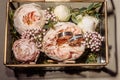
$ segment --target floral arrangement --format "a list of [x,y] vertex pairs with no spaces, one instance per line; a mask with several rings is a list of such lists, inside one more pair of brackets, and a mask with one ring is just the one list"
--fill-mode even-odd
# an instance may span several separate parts
[[[77,8],[72,8],[68,6],[63,5],[59,5],[55,7],[49,7],[46,9],[42,9],[42,8],[39,4],[32,3],[28,4],[24,4],[14,11],[11,10],[9,15],[10,23],[12,27],[10,32],[12,36],[13,41],[12,44],[12,50],[14,57],[17,62],[27,63],[34,62],[41,64],[42,63],[53,63],[75,61],[74,63],[80,62],[93,63],[97,62],[97,52],[98,54],[102,51],[102,47],[104,40],[104,38],[97,30],[99,26],[101,19],[102,15],[103,14],[98,12],[98,8],[102,7],[101,6],[101,3],[94,3],[88,6],[89,7]],[[81,58],[87,57],[86,60]]]

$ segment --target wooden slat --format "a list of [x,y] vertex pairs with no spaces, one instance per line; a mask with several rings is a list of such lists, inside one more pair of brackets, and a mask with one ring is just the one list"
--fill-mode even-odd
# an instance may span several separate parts
[[107,2],[105,0],[104,4],[105,8],[104,10],[105,14],[105,31],[106,43],[106,64],[110,63],[109,62],[108,53],[108,22],[107,18],[108,20],[107,15]]
[[10,0],[10,2],[34,2],[38,1],[41,2],[45,2],[45,0]]
[[82,63],[78,64],[10,64],[9,66],[9,64],[5,66],[10,67],[69,67],[69,66],[73,67],[82,66],[87,66],[85,67],[90,66],[88,67],[97,66],[105,66],[107,64],[105,63],[99,63],[87,64]]
[[29,1],[32,2],[36,1],[43,2],[64,2],[68,1],[68,2],[72,1],[70,2],[104,2],[106,0],[10,0],[11,3],[12,1],[15,2],[25,2]]
[[45,0],[45,2],[104,2],[106,0]]
[[7,62],[7,59],[6,61],[7,57],[6,58],[7,54],[7,40],[8,28],[8,12],[9,2],[7,2],[6,7],[6,16],[5,29],[5,39],[4,52],[4,64],[8,63]]

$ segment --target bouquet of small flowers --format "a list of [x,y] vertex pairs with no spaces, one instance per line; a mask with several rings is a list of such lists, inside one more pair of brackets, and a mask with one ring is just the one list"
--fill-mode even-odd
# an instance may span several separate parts
[[[102,50],[101,48],[102,44],[103,46],[104,38],[99,32],[100,23],[102,18],[102,13],[99,13],[97,9],[101,7],[101,3],[94,3],[90,5],[87,7],[77,8],[73,8],[69,6],[61,5],[60,5],[53,7],[49,7],[45,9],[44,9],[38,4],[34,3],[30,3],[28,4],[24,4],[22,5],[14,11],[10,11],[9,18],[10,18],[12,22],[12,26],[11,33],[13,40],[12,48],[13,54],[16,60],[20,62],[26,63],[27,62],[35,62],[41,58],[40,60],[44,58],[43,62],[46,63],[47,61],[44,61],[47,59],[48,61],[52,60],[55,62],[74,61],[80,59],[83,61],[82,58],[83,57],[87,56],[87,58],[84,62],[95,62],[97,61],[96,57],[96,53],[98,53]],[[45,56],[40,56],[40,55],[44,55]]]

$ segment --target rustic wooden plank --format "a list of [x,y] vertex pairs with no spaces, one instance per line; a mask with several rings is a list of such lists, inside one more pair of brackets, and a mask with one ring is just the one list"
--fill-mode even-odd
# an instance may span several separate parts
[[50,1],[55,2],[64,2],[68,1],[75,2],[104,2],[106,0],[10,0],[11,3],[12,1],[15,2],[25,2],[30,1],[30,2],[34,1],[45,2],[52,2]]

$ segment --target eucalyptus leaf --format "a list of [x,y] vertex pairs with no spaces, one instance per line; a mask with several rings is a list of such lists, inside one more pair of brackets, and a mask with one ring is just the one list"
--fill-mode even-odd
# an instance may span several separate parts
[[80,14],[85,12],[87,9],[88,8],[84,7],[79,10]]
[[94,7],[94,3],[92,3],[92,4],[88,6],[87,10],[89,11],[90,10]]
[[76,20],[76,15],[74,14],[72,14],[71,20],[75,23],[77,24],[78,22],[77,18]]
[[72,13],[73,14],[78,15],[80,10],[79,8],[76,8],[71,11]]
[[[80,10],[79,13],[79,14],[83,15],[83,16],[87,14],[87,15],[94,16],[97,18],[100,16],[96,13],[99,13],[95,10],[103,5],[101,4],[103,3],[95,3],[97,4],[93,3],[91,4],[87,7],[88,8],[84,7],[80,9],[78,10]],[[97,14],[97,15],[96,16],[96,14]]]
[[8,15],[9,23],[11,27],[10,28],[10,32],[13,42],[18,39],[20,38],[20,34],[17,32],[13,24],[14,24],[13,18],[14,14],[14,10],[10,10]]
[[100,17],[99,18],[100,14],[95,14],[95,17],[99,19]]
[[102,6],[102,3],[98,3],[94,5],[94,9],[98,8],[98,7]]
[[44,26],[44,30],[45,29],[49,30],[50,28],[55,29],[54,26],[55,23],[51,22],[50,22]]
[[10,26],[13,27],[14,22],[13,21],[14,11],[12,10],[10,11],[9,12],[8,17]]

